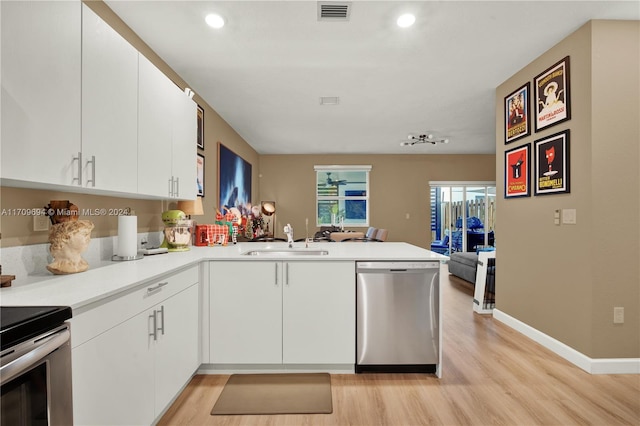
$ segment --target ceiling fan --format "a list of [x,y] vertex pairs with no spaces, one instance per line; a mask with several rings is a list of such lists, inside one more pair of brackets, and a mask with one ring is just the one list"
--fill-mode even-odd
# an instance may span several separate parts
[[399,144],[402,146],[412,146],[417,144],[428,143],[435,145],[439,143],[447,144],[449,141],[449,139],[443,138],[436,138],[431,134],[421,134],[417,136],[409,134],[408,137],[408,141],[404,141]]
[[367,182],[358,182],[348,181],[345,179],[333,179],[331,176],[331,172],[326,172],[327,176],[326,180],[324,183],[320,183],[319,185],[326,186],[337,186],[349,184],[363,184]]
[[344,185],[348,182],[346,180],[342,180],[338,179],[335,180],[331,178],[331,172],[326,172],[327,175],[326,182],[321,185],[328,186],[335,186]]

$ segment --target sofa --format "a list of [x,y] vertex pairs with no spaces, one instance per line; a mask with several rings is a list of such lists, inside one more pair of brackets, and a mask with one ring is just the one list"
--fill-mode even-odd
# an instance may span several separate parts
[[474,284],[475,286],[478,255],[474,252],[455,252],[450,255],[450,258],[448,265],[449,273]]

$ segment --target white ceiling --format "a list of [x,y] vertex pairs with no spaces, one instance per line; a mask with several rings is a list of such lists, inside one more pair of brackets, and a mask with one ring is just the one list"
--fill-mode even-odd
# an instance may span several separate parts
[[[260,154],[303,153],[495,153],[495,88],[523,67],[591,19],[640,19],[639,1],[413,1],[352,1],[349,22],[318,22],[316,1],[198,1],[105,0],[108,5]],[[399,146],[409,133],[426,133],[450,139],[450,144]],[[204,17],[211,12],[222,14],[227,24],[219,31],[205,25]],[[405,12],[415,13],[417,19],[413,27],[402,29],[395,24],[396,17]],[[341,102],[335,106],[320,106],[321,96],[338,96]]]

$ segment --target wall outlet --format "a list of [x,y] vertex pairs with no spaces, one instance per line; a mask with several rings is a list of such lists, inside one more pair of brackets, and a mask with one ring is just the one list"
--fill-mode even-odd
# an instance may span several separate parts
[[620,324],[624,323],[624,307],[614,307],[614,312],[613,323],[616,324]]
[[33,216],[33,230],[36,231],[48,231],[50,227],[50,220],[48,216],[44,215],[35,215],[37,216]]

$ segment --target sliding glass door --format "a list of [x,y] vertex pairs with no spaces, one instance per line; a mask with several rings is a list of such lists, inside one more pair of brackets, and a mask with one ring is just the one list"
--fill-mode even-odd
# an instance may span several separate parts
[[487,246],[495,246],[495,211],[496,199],[495,182],[430,182],[431,202],[431,250],[447,255],[453,252],[471,252]]

